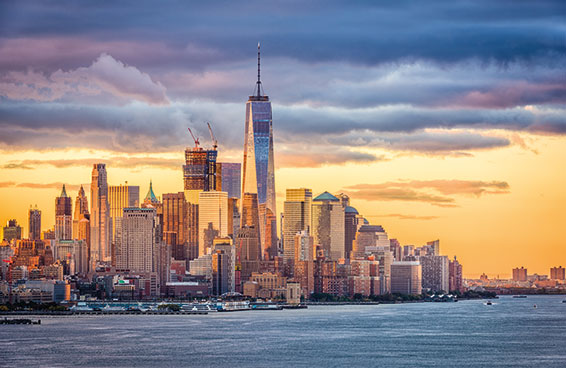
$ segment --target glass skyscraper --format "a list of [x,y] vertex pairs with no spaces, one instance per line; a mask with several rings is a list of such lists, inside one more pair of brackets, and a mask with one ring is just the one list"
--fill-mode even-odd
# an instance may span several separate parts
[[[273,138],[272,117],[271,103],[268,96],[264,94],[260,77],[260,47],[258,43],[258,78],[254,95],[250,96],[246,104],[246,114],[243,171],[243,194],[257,194],[260,238],[262,254],[273,254],[272,250],[277,246],[273,240],[277,236],[271,236],[277,234],[275,217],[276,211]],[[265,234],[267,229],[272,234]]]

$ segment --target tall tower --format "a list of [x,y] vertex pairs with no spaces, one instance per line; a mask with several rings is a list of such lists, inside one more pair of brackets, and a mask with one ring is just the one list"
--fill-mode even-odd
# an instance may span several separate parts
[[[270,244],[277,234],[276,223],[276,205],[275,192],[272,112],[271,103],[268,96],[264,95],[260,75],[260,47],[258,43],[258,77],[253,95],[249,97],[246,106],[245,139],[244,144],[242,198],[247,194],[257,194],[260,240],[263,255],[269,249],[277,244]],[[265,234],[267,227],[272,234]],[[270,224],[266,227],[268,219]]]
[[55,198],[55,217],[56,221],[55,228],[55,236],[56,240],[72,240],[72,199],[68,196],[66,192],[65,185],[63,185],[62,191],[60,196]]
[[108,196],[107,174],[105,164],[93,164],[91,188],[91,215],[90,222],[91,230],[90,234],[91,238],[91,264],[98,262],[107,262],[111,261],[111,229]]
[[37,210],[37,204],[34,209],[30,208],[29,213],[29,231],[28,238],[31,240],[39,240],[41,237],[41,212],[38,208]]

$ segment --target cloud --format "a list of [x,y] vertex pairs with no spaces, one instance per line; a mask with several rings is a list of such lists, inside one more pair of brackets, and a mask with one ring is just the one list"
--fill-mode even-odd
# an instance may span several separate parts
[[48,160],[31,160],[11,161],[1,167],[4,169],[32,169],[38,166],[48,165],[58,168],[65,168],[79,166],[90,166],[94,163],[105,163],[109,166],[117,168],[155,167],[165,169],[180,170],[183,164],[183,159],[173,159],[153,157],[127,157],[113,156],[113,157],[101,159],[70,159]]
[[[59,182],[49,183],[26,183],[4,182],[0,182],[0,188],[18,188],[41,189],[61,189],[64,184],[67,190],[74,190],[72,191],[78,190],[81,186],[81,184],[70,184],[66,183]],[[90,184],[82,184],[82,186],[86,189],[90,188]]]
[[291,145],[278,150],[275,160],[276,167],[318,167],[328,165],[342,165],[348,163],[368,163],[387,160],[383,155],[377,155],[340,148],[332,148],[313,145],[309,146],[301,145]]
[[479,197],[486,194],[505,194],[509,193],[509,183],[502,181],[480,181],[458,180],[410,180],[406,181],[388,182],[377,184],[359,184],[346,187],[343,191],[353,198],[361,199],[371,201],[400,201],[423,202],[442,207],[453,207],[457,206],[455,196],[470,196]]
[[118,99],[122,103],[133,101],[141,101],[151,104],[168,104],[168,99],[165,92],[165,88],[160,82],[154,82],[148,74],[140,72],[137,68],[127,65],[115,59],[110,55],[103,53],[88,67],[81,67],[67,72],[59,70],[47,75],[31,70],[25,72],[11,71],[0,79],[0,95],[12,100],[30,100],[42,102],[61,101],[71,101],[87,103],[94,102],[112,104]]

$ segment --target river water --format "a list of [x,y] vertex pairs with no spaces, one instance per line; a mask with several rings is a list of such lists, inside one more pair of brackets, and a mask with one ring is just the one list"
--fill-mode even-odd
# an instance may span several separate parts
[[341,367],[345,366],[444,367],[566,367],[566,304],[561,296],[530,296],[525,299],[502,297],[489,306],[483,300],[463,301],[456,303],[427,303],[356,306],[312,306],[305,310],[253,311],[199,315],[129,315],[41,317],[42,325],[0,325],[0,365],[14,367],[255,367],[297,367],[308,366]]

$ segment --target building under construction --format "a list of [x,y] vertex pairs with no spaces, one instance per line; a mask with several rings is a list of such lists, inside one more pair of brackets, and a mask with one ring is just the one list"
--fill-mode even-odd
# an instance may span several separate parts
[[185,151],[185,165],[183,165],[184,179],[184,191],[193,191],[191,190],[202,191],[207,191],[218,190],[216,177],[217,175],[216,161],[217,157],[217,145],[211,130],[211,134],[214,144],[212,149],[208,150],[201,147],[198,138],[195,138],[189,127],[189,129],[195,143],[194,148],[187,148]]

